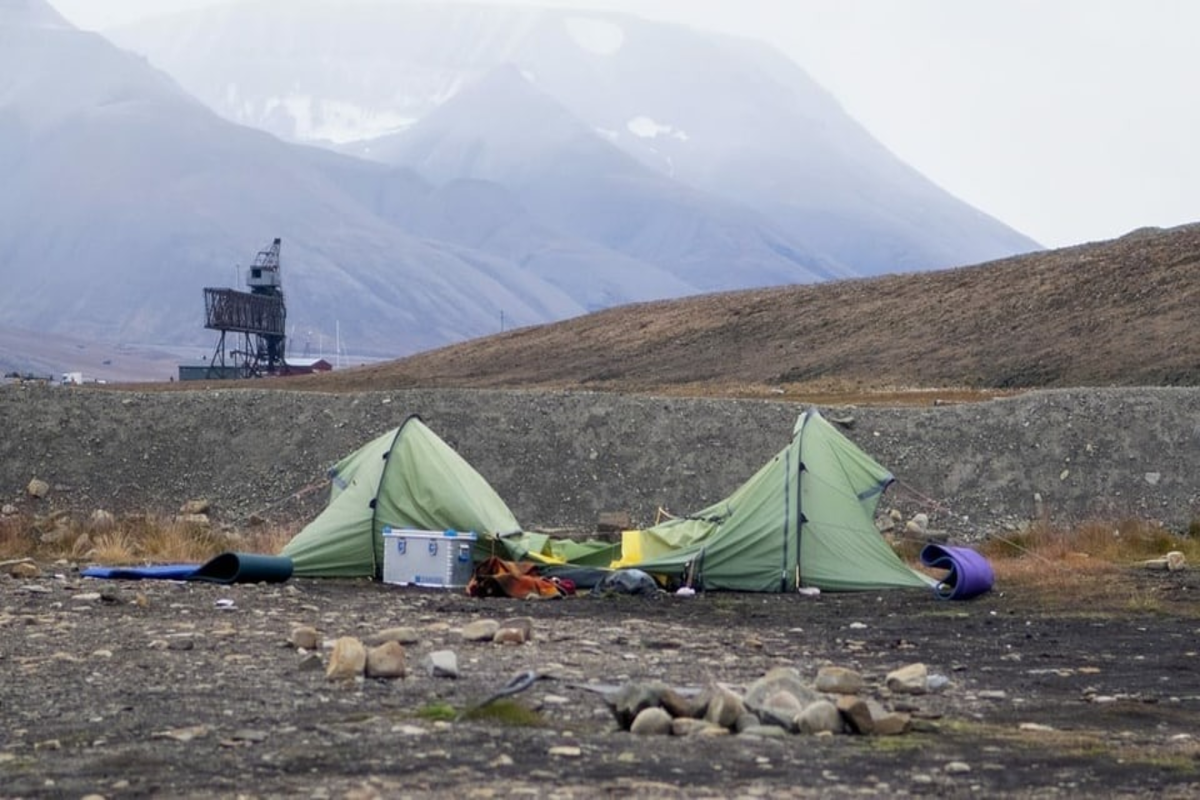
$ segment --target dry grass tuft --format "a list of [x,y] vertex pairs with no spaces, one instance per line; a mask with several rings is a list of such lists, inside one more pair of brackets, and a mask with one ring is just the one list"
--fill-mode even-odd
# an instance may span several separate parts
[[232,550],[268,554],[277,554],[296,532],[295,528],[282,525],[254,527],[240,532],[229,532],[209,526],[160,516],[139,514],[125,516],[101,528],[62,515],[46,518],[19,516],[0,518],[0,559],[29,557],[49,561],[60,559],[109,565],[129,565],[147,563],[190,563],[206,561],[219,553]]
[[1025,561],[1060,563],[1068,565],[1074,570],[1097,570],[1134,565],[1145,560],[1160,557],[1173,550],[1182,551],[1188,561],[1194,564],[1200,559],[1200,539],[1174,533],[1160,525],[1139,520],[1127,520],[1116,523],[1097,521],[1072,528],[1063,528],[1043,523],[1035,524],[1024,532],[991,537],[981,551],[996,564],[1002,567]]
[[1175,550],[1183,552],[1190,569],[1200,563],[1200,540],[1172,532],[1156,524],[1138,520],[1127,520],[1116,523],[1096,521],[1068,529],[1040,522],[1024,532],[992,537],[979,549],[992,562],[998,585],[1017,587],[1024,593],[1059,605],[1071,603],[1082,609],[1104,612],[1119,610],[1139,612],[1160,612],[1164,607],[1153,589],[1148,589],[1131,568]]

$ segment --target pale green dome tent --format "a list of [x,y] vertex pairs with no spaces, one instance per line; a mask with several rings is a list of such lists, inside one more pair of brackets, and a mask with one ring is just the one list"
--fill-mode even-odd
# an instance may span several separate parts
[[325,577],[380,577],[384,556],[382,532],[385,526],[423,530],[473,532],[481,537],[514,534],[521,529],[511,511],[484,478],[465,460],[415,416],[410,416],[398,427],[367,443],[329,470],[332,483],[330,500],[325,510],[286,545],[281,554],[292,558],[295,575]]
[[928,588],[937,582],[906,566],[876,529],[873,518],[882,493],[895,478],[813,409],[798,417],[791,442],[725,500],[686,517],[669,520],[646,530],[626,533],[620,565],[689,580],[697,590],[729,590],[763,592],[788,592],[803,586],[830,591],[852,591],[897,588]]

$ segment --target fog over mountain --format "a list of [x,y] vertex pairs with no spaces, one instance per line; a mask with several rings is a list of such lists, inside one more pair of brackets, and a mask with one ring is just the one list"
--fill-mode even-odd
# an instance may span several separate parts
[[[882,147],[798,66],[767,44],[622,15],[517,7],[411,2],[391,4],[265,0],[161,18],[111,32],[115,40],[148,56],[224,116],[295,140],[346,144],[408,129],[506,63],[600,136],[668,178],[756,211],[780,226],[797,252],[863,275],[966,264],[1038,248],[1038,244],[937,188]],[[524,134],[538,138],[536,124],[528,125]]]
[[[0,20],[0,164],[8,178],[0,186],[0,318],[13,327],[125,342],[212,342],[216,336],[202,330],[202,287],[234,284],[234,264],[246,265],[276,234],[284,239],[284,284],[297,343],[311,330],[331,341],[337,326],[355,351],[388,355],[422,349],[498,330],[502,313],[509,325],[531,324],[582,313],[587,306],[516,260],[458,244],[421,237],[470,216],[476,230],[488,223],[449,187],[434,189],[409,172],[283,141],[221,119],[143,59],[120,50],[96,34],[74,30],[41,0],[2,0]],[[513,256],[536,264],[542,250],[563,252],[563,262],[597,278],[580,296],[599,305],[692,292],[695,288],[596,247],[528,225]],[[408,197],[400,214],[388,212],[397,195]]]
[[354,353],[396,356],[520,325],[556,320],[612,305],[711,291],[964,263],[1036,247],[1034,243],[943,193],[887,153],[796,67],[766,46],[626,17],[449,4],[241,3],[202,13],[174,15],[111,33],[112,39],[74,29],[43,0],[0,0],[0,281],[0,319],[7,327],[120,343],[214,345],[216,336],[203,330],[202,287],[240,285],[235,269],[279,235],[293,353],[338,329]]

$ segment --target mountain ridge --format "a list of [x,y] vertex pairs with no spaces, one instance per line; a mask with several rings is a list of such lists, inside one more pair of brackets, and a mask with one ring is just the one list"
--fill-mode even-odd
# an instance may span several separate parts
[[[240,5],[222,15],[179,15],[111,31],[115,40],[149,56],[222,114],[288,137],[317,140],[314,126],[342,124],[374,138],[384,132],[374,122],[390,118],[406,130],[497,66],[509,63],[588,126],[666,178],[761,214],[786,233],[787,249],[849,266],[858,275],[955,266],[1040,249],[1039,244],[946,193],[879,144],[797,65],[764,43],[613,13],[442,3],[409,3],[385,8],[357,3],[295,5],[282,17],[270,1]],[[354,41],[353,53],[332,42]]]
[[981,390],[1121,385],[1200,385],[1200,327],[1193,322],[1200,303],[1200,222],[1168,229],[1139,229],[1122,237],[944,271],[735,292],[617,307],[559,323],[509,332],[397,360],[287,384],[326,391],[411,388],[561,389],[651,393],[783,397],[844,390],[861,399],[873,392],[958,387]]

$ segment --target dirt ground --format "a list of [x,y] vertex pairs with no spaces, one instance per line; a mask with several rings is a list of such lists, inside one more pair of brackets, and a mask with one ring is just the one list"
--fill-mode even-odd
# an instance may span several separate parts
[[[1128,599],[1114,610],[1045,605],[1006,586],[970,603],[941,602],[922,591],[805,597],[717,594],[690,597],[578,597],[557,601],[476,600],[461,594],[356,581],[293,580],[280,586],[82,580],[69,564],[57,564],[37,579],[0,577],[0,797],[21,797],[567,797],[1196,797],[1200,792],[1199,572],[1130,575]],[[892,737],[639,737],[619,730],[599,695],[583,686],[659,678],[679,687],[718,681],[740,689],[776,665],[793,665],[810,681],[825,663],[857,668],[878,687],[888,671],[919,660],[951,683],[934,694],[883,700],[918,717],[923,731]],[[369,636],[392,626],[414,627],[419,641],[407,647],[408,678],[334,684],[286,643],[293,625],[314,625],[324,637]],[[427,712],[443,703],[462,710],[527,668],[554,674],[514,700],[539,714],[541,724],[430,720]],[[469,620],[531,615],[535,638],[524,646],[464,642],[457,630]],[[460,678],[433,678],[419,667],[423,654],[445,647],[458,653]]]

